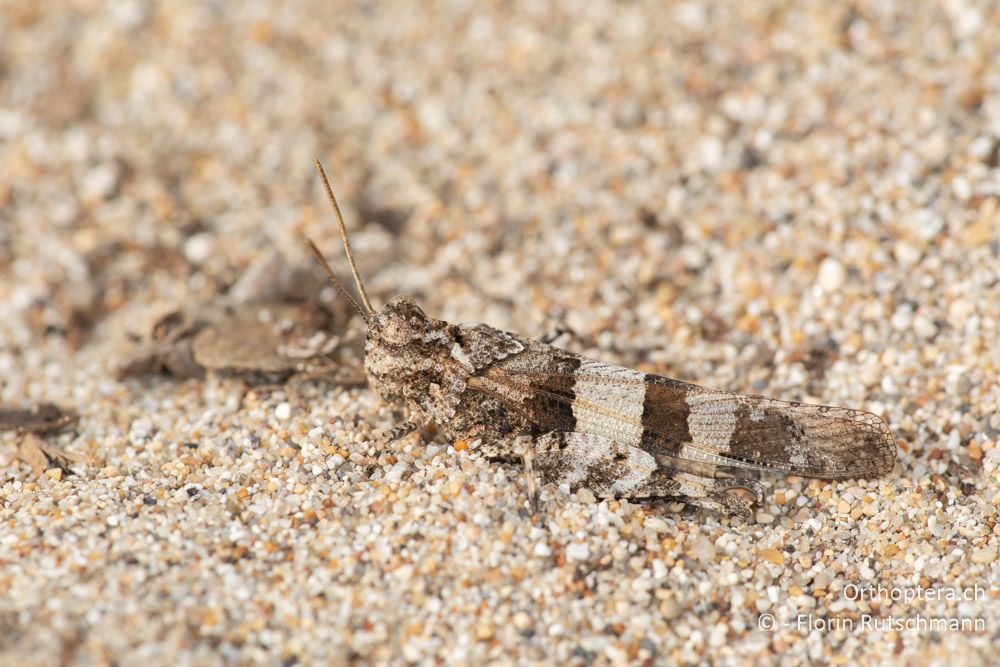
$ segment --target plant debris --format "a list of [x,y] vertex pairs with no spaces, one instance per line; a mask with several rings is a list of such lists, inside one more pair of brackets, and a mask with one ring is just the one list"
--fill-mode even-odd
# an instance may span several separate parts
[[296,373],[317,373],[337,364],[335,353],[341,345],[341,336],[333,332],[338,331],[332,313],[315,303],[297,304],[267,303],[242,305],[228,311],[214,323],[201,329],[193,339],[191,346],[194,362],[204,369],[230,375],[257,374],[276,379],[284,379]]
[[28,464],[38,476],[51,468],[56,468],[66,471],[71,464],[90,460],[86,457],[69,453],[54,445],[48,443],[40,436],[60,430],[77,422],[79,416],[73,411],[64,409],[50,403],[44,403],[34,408],[23,408],[11,406],[0,406],[0,431],[12,431],[21,435],[17,448],[16,458]]
[[44,440],[34,433],[25,433],[18,446],[17,453],[18,459],[28,464],[36,475],[44,474],[48,470],[54,468],[67,471],[72,464],[91,461],[90,457],[70,453]]
[[191,339],[206,325],[206,321],[180,310],[174,310],[159,318],[153,325],[147,340],[119,366],[117,373],[119,380],[150,374],[167,374],[182,379],[204,377],[204,369],[193,360],[191,348]]
[[77,421],[78,416],[73,410],[66,410],[50,403],[44,403],[34,408],[24,408],[0,405],[0,431],[16,431],[26,433],[42,434],[61,429]]
[[366,381],[361,367],[363,331],[349,326],[353,312],[338,302],[328,303],[319,299],[325,283],[316,272],[288,265],[276,252],[251,265],[224,296],[211,303],[171,311],[156,321],[145,343],[118,368],[119,379],[155,373],[165,373],[180,379],[201,378],[208,372],[240,377],[250,382],[282,382],[294,376],[303,376],[341,384],[362,384]]

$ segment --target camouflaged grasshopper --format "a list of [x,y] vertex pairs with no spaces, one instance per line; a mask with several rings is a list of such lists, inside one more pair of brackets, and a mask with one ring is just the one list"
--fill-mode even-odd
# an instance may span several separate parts
[[404,404],[410,418],[385,436],[386,444],[432,422],[451,439],[481,440],[480,451],[492,459],[532,461],[548,482],[588,488],[599,497],[677,500],[729,514],[748,515],[763,496],[763,485],[748,476],[765,471],[829,479],[880,477],[892,470],[896,455],[895,440],[886,422],[872,413],[844,408],[802,404],[708,389],[693,384],[596,361],[539,341],[478,323],[453,324],[428,317],[410,296],[394,296],[378,311],[372,306],[357,270],[343,217],[322,167],[316,162],[324,187],[337,216],[345,250],[360,299],[360,305],[338,281],[313,242],[307,244],[332,281],[367,322],[364,368],[371,386],[386,400]]

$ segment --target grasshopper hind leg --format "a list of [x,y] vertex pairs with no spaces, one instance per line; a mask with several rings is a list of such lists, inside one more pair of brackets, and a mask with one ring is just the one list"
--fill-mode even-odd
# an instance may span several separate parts
[[763,487],[757,480],[709,477],[709,470],[699,474],[666,464],[647,452],[606,438],[575,432],[556,431],[543,434],[534,440],[534,467],[549,483],[568,484],[572,490],[586,487],[597,496],[643,500],[674,500],[731,515],[749,516],[763,498]]

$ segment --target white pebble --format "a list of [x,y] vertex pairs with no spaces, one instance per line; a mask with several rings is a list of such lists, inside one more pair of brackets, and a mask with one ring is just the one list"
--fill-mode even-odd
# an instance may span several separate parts
[[393,482],[399,481],[401,479],[407,468],[407,464],[399,460],[386,474],[385,477],[386,481]]
[[81,198],[85,200],[103,200],[110,196],[117,186],[119,178],[118,169],[112,164],[108,163],[94,167],[85,174],[80,184],[80,190]]
[[588,546],[584,543],[574,543],[566,547],[565,554],[568,560],[578,562],[586,561],[590,555]]
[[531,618],[526,612],[520,611],[515,614],[514,615],[512,620],[514,625],[520,632],[528,629],[533,625]]
[[692,555],[700,561],[704,563],[711,562],[715,557],[716,553],[714,545],[707,539],[700,535],[695,541],[691,548]]
[[670,532],[670,527],[663,519],[654,516],[646,518],[644,525],[646,528],[660,534]]
[[913,328],[915,333],[922,338],[927,339],[933,338],[938,332],[937,325],[930,319],[923,315],[919,315],[913,319]]
[[821,288],[827,292],[834,292],[842,287],[846,279],[846,271],[842,263],[838,260],[832,257],[827,257],[821,263],[819,268],[818,281]]
[[213,241],[211,236],[207,233],[199,233],[192,236],[184,243],[183,250],[184,255],[187,260],[194,264],[201,264],[212,255],[213,247]]
[[991,563],[997,559],[997,546],[989,546],[982,549],[977,549],[973,550],[971,558],[973,563],[982,564],[986,564]]
[[918,262],[922,252],[914,246],[903,241],[898,241],[893,247],[893,252],[898,262],[904,266],[911,266]]
[[725,155],[725,147],[721,139],[714,137],[705,137],[699,144],[698,149],[701,165],[706,171],[717,171],[722,165]]
[[291,407],[288,402],[283,402],[278,405],[275,409],[275,415],[277,419],[282,420],[286,420],[290,417],[291,413]]
[[909,330],[913,322],[913,308],[908,304],[901,304],[895,311],[890,320],[891,326],[897,331],[903,332]]
[[914,227],[916,232],[919,237],[925,240],[930,240],[936,237],[944,228],[945,222],[942,216],[930,209],[918,209],[914,214]]
[[967,201],[972,195],[972,188],[967,178],[959,176],[952,180],[952,190],[957,199],[963,201]]

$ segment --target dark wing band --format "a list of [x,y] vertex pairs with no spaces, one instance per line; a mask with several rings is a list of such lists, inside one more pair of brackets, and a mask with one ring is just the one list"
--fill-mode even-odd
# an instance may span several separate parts
[[[483,376],[470,380],[470,387],[488,392],[542,428],[564,427],[568,413],[573,416],[574,430],[612,439],[658,455],[727,467],[782,472],[829,479],[878,477],[890,472],[896,457],[895,439],[885,421],[872,413],[844,408],[787,402],[756,396],[710,390],[698,386],[622,368],[586,361],[572,374],[493,366]],[[550,410],[535,410],[537,405],[562,405],[561,424],[546,424]]]

